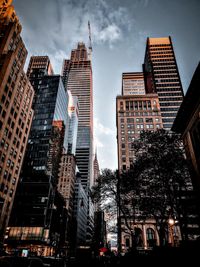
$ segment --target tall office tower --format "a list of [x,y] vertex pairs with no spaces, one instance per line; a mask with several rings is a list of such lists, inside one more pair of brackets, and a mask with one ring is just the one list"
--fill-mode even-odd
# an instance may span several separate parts
[[79,109],[78,97],[76,96],[72,96],[71,92],[68,89],[69,99],[68,111],[69,117],[69,122],[68,141],[68,153],[71,154],[75,155],[76,149],[77,137],[78,127]]
[[183,99],[183,91],[179,74],[174,52],[172,42],[170,37],[166,37],[162,38],[147,38],[145,57],[143,66],[145,79],[146,89],[147,93],[154,92],[158,94],[160,105],[161,113],[163,124],[163,128],[170,130],[172,126],[178,110]]
[[154,131],[154,130],[162,128],[162,118],[161,118],[159,102],[157,94],[148,94],[144,95],[139,95],[131,96],[127,95],[121,96],[117,96],[116,101],[116,112],[117,134],[118,158],[118,170],[125,170],[132,167],[134,160],[134,152],[132,146],[133,141],[139,137],[141,131],[146,130]]
[[143,95],[145,94],[145,90],[144,77],[143,72],[130,72],[128,73],[123,73],[122,76],[122,95]]
[[31,107],[34,93],[34,91],[23,70],[27,54],[27,51],[20,35],[22,29],[13,7],[11,5],[12,1],[0,1],[0,242],[2,241],[9,218],[18,181],[28,137],[33,114]]
[[79,115],[78,130],[76,152],[76,159],[78,168],[81,174],[81,181],[84,188],[90,188],[93,184],[93,159],[92,161],[93,153],[93,97],[92,74],[92,69],[91,62],[88,58],[88,54],[87,49],[84,43],[78,43],[77,49],[72,50],[70,60],[64,60],[62,72],[63,81],[67,90],[70,90],[72,95],[78,97],[79,107]]
[[62,228],[61,224],[62,214],[64,203],[63,199],[57,190],[58,172],[63,146],[67,149],[67,139],[66,134],[68,122],[67,112],[68,104],[68,98],[61,79],[59,75],[48,75],[49,58],[46,58],[46,70],[38,68],[31,68],[32,62],[39,61],[44,57],[31,57],[29,68],[29,79],[35,90],[35,96],[33,102],[34,116],[28,141],[28,144],[17,190],[9,226],[11,227],[7,242],[10,247],[19,246],[18,240],[20,239],[24,246],[28,247],[32,246],[34,240],[34,249],[39,252],[40,248],[44,251],[44,255],[51,255],[51,244],[59,242],[60,232]]

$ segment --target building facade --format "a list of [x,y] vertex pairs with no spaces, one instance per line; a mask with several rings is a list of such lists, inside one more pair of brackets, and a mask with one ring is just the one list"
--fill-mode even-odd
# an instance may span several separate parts
[[146,130],[154,131],[158,129],[162,128],[162,120],[161,116],[159,103],[157,94],[145,94],[147,95],[117,96],[116,101],[116,112],[117,134],[118,160],[118,167],[120,171],[128,169],[133,166],[134,160],[134,151],[132,145],[135,139],[139,138],[141,131]]
[[[64,212],[65,203],[63,198],[57,189],[59,164],[61,159],[63,148],[67,149],[67,138],[65,132],[67,131],[68,121],[67,117],[68,99],[60,75],[45,75],[48,71],[40,68],[31,69],[29,64],[29,78],[31,83],[35,90],[35,95],[33,103],[34,115],[27,146],[24,163],[22,169],[12,212],[11,219],[9,223],[10,228],[10,232],[8,236],[7,243],[10,248],[26,245],[30,249],[35,249],[38,255],[51,255],[53,247],[54,251],[59,242],[61,235],[60,231],[65,228],[60,222],[64,223],[62,216]],[[36,61],[40,62],[40,57],[30,59],[30,64]],[[44,65],[48,66],[49,60],[47,57]],[[34,239],[34,247],[32,245]]]
[[28,137],[33,115],[33,111],[31,107],[34,94],[34,91],[26,75],[23,70],[27,54],[27,51],[20,34],[22,29],[17,16],[12,5],[11,6],[12,1],[0,1],[0,30],[1,34],[0,39],[0,241],[2,242],[5,231],[10,215],[22,164],[27,143]]
[[175,56],[172,42],[171,37],[165,37],[161,38],[147,38],[145,57],[143,67],[145,81],[146,91],[148,94],[153,92],[158,94],[163,125],[163,129],[170,130],[172,126],[178,110],[182,102],[183,98],[183,91],[178,69]]

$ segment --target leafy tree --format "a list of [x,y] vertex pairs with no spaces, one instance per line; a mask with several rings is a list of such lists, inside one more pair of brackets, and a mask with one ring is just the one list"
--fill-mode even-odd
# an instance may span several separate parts
[[191,185],[190,178],[184,153],[181,138],[176,134],[163,130],[159,130],[155,132],[145,131],[140,134],[140,138],[133,143],[134,155],[134,163],[131,169],[120,173],[107,169],[102,170],[96,185],[93,189],[93,196],[96,202],[101,201],[101,209],[105,210],[110,216],[110,220],[120,214],[121,221],[117,221],[121,226],[121,230],[127,233],[131,236],[135,246],[139,245],[139,231],[134,227],[138,221],[144,222],[148,219],[154,219],[156,223],[157,228],[160,238],[161,245],[164,244],[167,227],[167,220],[171,217],[176,218],[182,228],[186,217],[182,199],[185,193]]
[[115,231],[115,226],[114,228],[113,222],[116,221],[118,203],[117,184],[117,172],[109,169],[103,169],[100,174],[95,184],[92,189],[92,198],[99,208],[105,212],[108,223],[109,221],[108,228],[109,226],[109,231]]
[[133,199],[137,200],[136,204],[140,212],[141,217],[144,219],[153,218],[156,222],[160,239],[162,245],[165,238],[167,224],[167,220],[171,217],[178,219],[180,226],[183,221],[184,213],[184,208],[182,204],[183,193],[191,186],[190,178],[186,161],[183,150],[182,142],[179,136],[176,134],[162,129],[155,132],[145,131],[140,134],[140,138],[133,143],[133,148],[135,152],[135,162],[132,170],[125,174],[127,186],[126,187],[132,195]]
[[[127,182],[126,175],[130,175],[130,173],[125,173],[119,175],[118,171],[113,171],[109,169],[103,169],[97,180],[95,185],[92,190],[92,195],[93,199],[101,210],[105,211],[107,219],[108,232],[118,232],[118,245],[120,245],[121,231],[128,233],[133,239],[133,225],[132,223],[135,218],[135,210],[136,202],[133,193],[135,192],[133,189],[133,185]],[[116,219],[118,226],[116,229]],[[122,220],[123,218],[123,228],[122,225]],[[131,185],[131,190],[129,189]],[[131,200],[131,205],[129,204]]]

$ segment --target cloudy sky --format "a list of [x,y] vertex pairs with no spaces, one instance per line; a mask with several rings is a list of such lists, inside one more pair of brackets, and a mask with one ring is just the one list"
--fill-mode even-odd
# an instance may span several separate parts
[[88,30],[87,26],[88,20],[90,20],[92,36],[93,56],[92,62],[93,66],[94,108],[95,133],[99,163],[101,169],[106,167],[113,169],[117,168],[116,118],[115,107],[115,103],[116,95],[121,94],[121,76],[122,72],[141,71],[144,57],[146,37],[158,37],[171,36],[174,48],[184,90],[186,92],[194,71],[200,59],[200,0],[100,0],[14,0],[13,3],[20,20],[23,27],[22,35],[30,56],[33,55],[48,55],[52,63],[55,73],[60,74],[63,58],[69,58],[71,49],[75,48],[78,41],[84,41],[88,46]]

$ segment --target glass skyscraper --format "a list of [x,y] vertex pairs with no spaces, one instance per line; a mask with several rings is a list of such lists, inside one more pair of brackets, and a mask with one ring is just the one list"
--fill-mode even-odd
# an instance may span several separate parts
[[79,107],[79,116],[78,129],[76,151],[76,157],[77,165],[81,175],[81,182],[84,188],[90,188],[93,184],[93,97],[92,74],[92,69],[91,62],[88,58],[88,54],[87,49],[84,43],[78,43],[77,49],[72,50],[70,60],[64,60],[62,72],[63,81],[65,86],[67,90],[70,90],[72,95],[78,97]]

